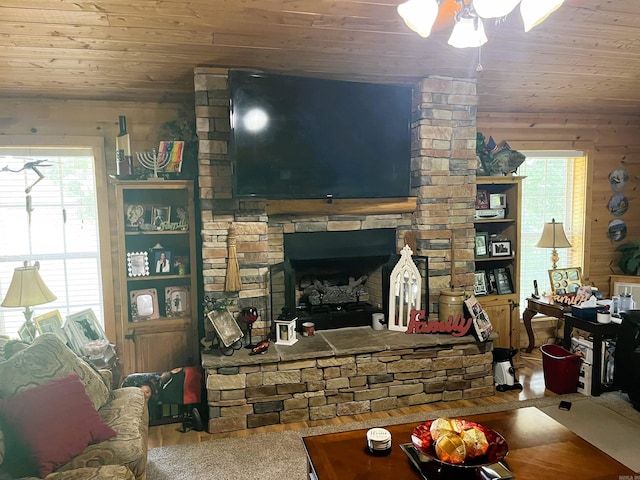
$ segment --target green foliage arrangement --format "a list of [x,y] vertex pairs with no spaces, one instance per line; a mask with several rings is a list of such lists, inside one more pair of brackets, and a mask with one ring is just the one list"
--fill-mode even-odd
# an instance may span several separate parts
[[621,256],[618,262],[618,265],[624,274],[637,276],[640,275],[640,240],[637,240],[628,242],[616,248],[616,251],[621,252]]

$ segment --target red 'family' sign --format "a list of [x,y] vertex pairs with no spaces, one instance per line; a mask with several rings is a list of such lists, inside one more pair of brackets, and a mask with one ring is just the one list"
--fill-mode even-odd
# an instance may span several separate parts
[[421,310],[412,310],[410,313],[410,318],[406,333],[449,333],[453,336],[460,337],[467,334],[472,324],[472,319],[464,319],[459,313],[455,318],[451,316],[445,321],[426,321],[425,311]]

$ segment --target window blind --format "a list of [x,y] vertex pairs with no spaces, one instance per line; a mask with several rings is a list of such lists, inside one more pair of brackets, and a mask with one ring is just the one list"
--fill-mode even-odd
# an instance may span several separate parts
[[[22,266],[24,261],[40,261],[40,273],[47,286],[58,297],[55,301],[44,305],[34,306],[34,317],[58,309],[63,319],[68,315],[91,307],[102,324],[102,296],[94,160],[91,148],[28,148],[0,147],[0,210],[3,220],[3,233],[0,237],[0,299],[4,298],[16,267]],[[24,322],[23,308],[0,308],[0,334],[16,337],[19,328]],[[32,162],[40,162],[35,165],[44,177],[40,181],[37,172],[27,166]]]

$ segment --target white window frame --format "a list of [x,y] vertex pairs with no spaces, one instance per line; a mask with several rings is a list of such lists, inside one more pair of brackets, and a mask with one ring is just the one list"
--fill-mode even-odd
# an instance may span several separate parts
[[33,147],[58,148],[83,148],[92,150],[94,161],[95,188],[97,200],[98,231],[100,250],[101,277],[103,304],[103,311],[99,312],[104,320],[106,335],[111,341],[115,341],[115,312],[111,262],[111,246],[109,226],[108,198],[108,178],[106,168],[104,138],[99,136],[51,136],[29,135],[8,135],[0,137],[0,146],[4,147],[27,148]]

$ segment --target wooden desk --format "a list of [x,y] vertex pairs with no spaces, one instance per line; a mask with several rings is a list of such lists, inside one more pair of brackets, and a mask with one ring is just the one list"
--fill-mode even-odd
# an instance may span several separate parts
[[[633,478],[634,472],[578,436],[533,406],[516,410],[471,416],[464,419],[475,421],[495,430],[504,436],[509,446],[509,452],[506,458],[509,467],[518,480],[535,480],[549,478],[559,478],[587,480]],[[378,457],[369,454],[366,447],[366,429],[339,433],[305,437],[303,443],[308,457],[310,474],[319,480],[418,480],[422,477],[413,467],[399,445],[410,442],[411,431],[419,423],[412,423],[385,427],[392,433],[392,451],[388,456]]]
[[529,342],[525,352],[530,353],[535,347],[535,339],[532,324],[532,318],[537,314],[541,314],[559,319],[563,319],[565,314],[571,312],[570,307],[560,304],[552,303],[548,297],[542,297],[538,299],[527,298],[527,306],[523,313],[523,321],[525,329],[527,333]]

